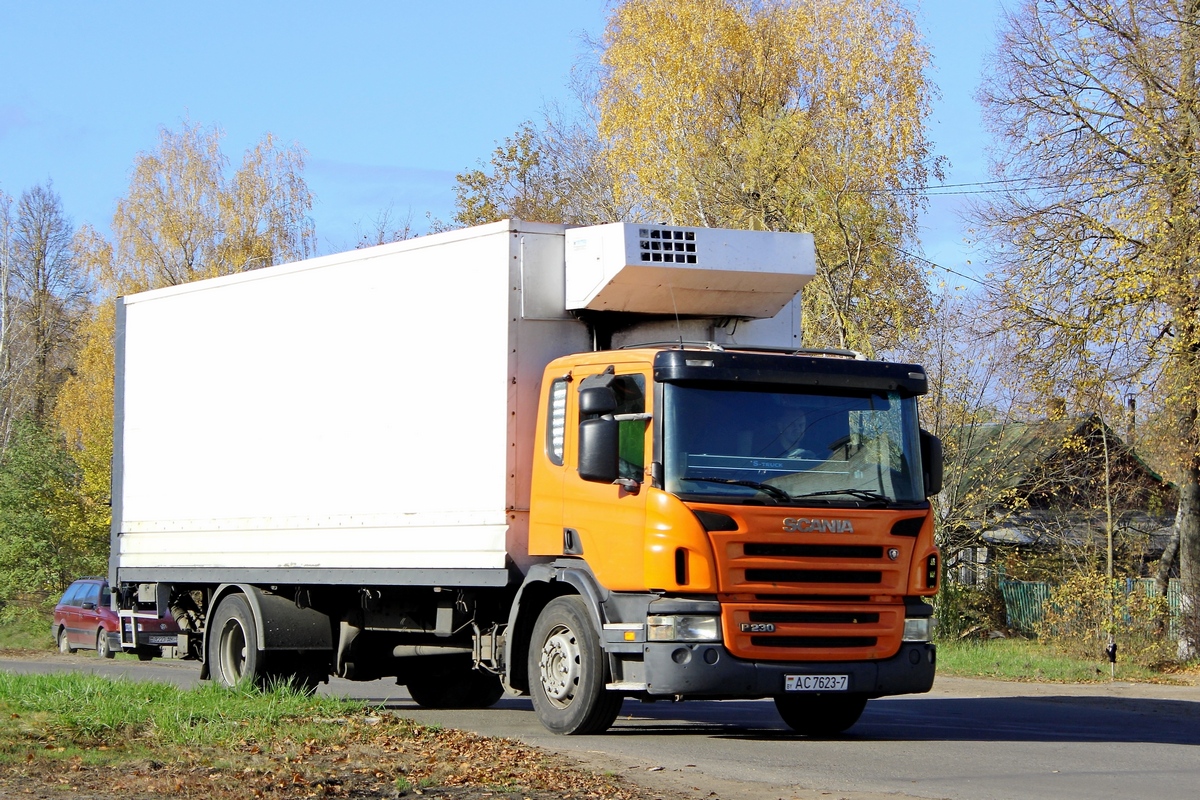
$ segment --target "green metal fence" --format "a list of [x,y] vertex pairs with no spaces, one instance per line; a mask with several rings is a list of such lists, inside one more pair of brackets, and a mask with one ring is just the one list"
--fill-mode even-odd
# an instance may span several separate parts
[[[1046,582],[1033,582],[1009,580],[1001,578],[1000,587],[1005,602],[1007,626],[1016,630],[1032,632],[1037,624],[1042,621],[1050,598],[1051,585]],[[1170,636],[1177,635],[1180,616],[1181,585],[1179,579],[1171,579],[1168,584],[1167,599],[1170,612]],[[1159,596],[1156,580],[1151,579],[1126,579],[1124,588],[1127,595],[1136,591],[1151,597]]]
[[1006,608],[1006,624],[1011,628],[1023,631],[1032,631],[1037,623],[1043,619],[1046,605],[1050,597],[1050,585],[1045,582],[1014,581],[1002,579],[1000,585]]

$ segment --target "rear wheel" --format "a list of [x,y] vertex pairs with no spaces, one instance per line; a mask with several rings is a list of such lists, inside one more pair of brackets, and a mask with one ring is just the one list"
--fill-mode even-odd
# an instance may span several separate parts
[[612,724],[620,710],[624,697],[605,689],[604,654],[584,600],[575,594],[554,599],[541,611],[533,630],[527,663],[531,698],[540,721],[550,731],[562,734],[586,734],[602,732]]
[[265,680],[264,652],[257,649],[257,629],[253,613],[243,594],[232,594],[222,600],[208,626],[207,641],[207,659],[211,678],[225,687],[233,687],[246,682],[262,686]]
[[797,733],[812,736],[832,736],[844,732],[856,723],[865,709],[867,697],[862,694],[811,695],[777,695],[775,702],[778,711],[784,722]]
[[110,648],[109,643],[108,632],[102,628],[98,630],[96,638],[96,652],[98,657],[107,659],[111,659],[115,657],[115,652]]
[[427,708],[451,708],[462,709],[491,707],[502,697],[504,690],[498,676],[482,670],[475,669],[468,659],[455,659],[453,664],[442,664],[437,667],[423,669],[409,676],[406,684],[409,694],[418,705]]
[[57,644],[60,653],[67,654],[75,653],[76,649],[70,645],[67,633],[65,628],[60,628],[57,635]]

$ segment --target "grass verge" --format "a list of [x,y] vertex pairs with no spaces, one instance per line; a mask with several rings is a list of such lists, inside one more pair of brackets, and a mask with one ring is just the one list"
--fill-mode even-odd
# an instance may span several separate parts
[[535,800],[573,796],[622,799],[644,796],[642,790],[579,769],[562,759],[506,739],[489,739],[460,731],[430,728],[385,711],[334,698],[308,697],[284,685],[265,692],[253,689],[226,691],[209,684],[192,691],[157,683],[116,680],[81,674],[21,675],[0,672],[0,796],[28,795],[60,798],[106,796],[145,797],[168,795],[196,796],[212,800],[255,797],[395,797],[408,794],[430,794],[464,800],[510,794]]
[[[1109,663],[1105,660],[1083,660],[1059,654],[1051,648],[1036,641],[1021,639],[1005,639],[938,641],[938,674],[966,677],[976,677],[1018,681],[1039,681],[1073,683],[1107,682],[1111,680]],[[1118,659],[1116,667],[1116,680],[1146,682],[1184,682],[1179,677]]]
[[55,648],[51,633],[51,615],[47,613],[38,613],[26,610],[23,611],[0,623],[0,650],[49,650]]

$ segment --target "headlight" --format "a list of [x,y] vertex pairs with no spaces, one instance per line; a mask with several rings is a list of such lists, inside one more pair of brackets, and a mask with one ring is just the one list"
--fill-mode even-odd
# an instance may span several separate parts
[[652,616],[647,618],[647,639],[651,641],[721,641],[720,618],[715,616]]
[[923,617],[919,618],[906,618],[903,631],[902,640],[908,642],[926,642],[930,641],[933,628],[933,619],[929,617]]

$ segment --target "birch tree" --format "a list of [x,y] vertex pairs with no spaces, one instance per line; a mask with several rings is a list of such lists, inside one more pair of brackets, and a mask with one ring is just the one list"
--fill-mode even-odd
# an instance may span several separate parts
[[1005,18],[1001,39],[980,95],[997,143],[995,172],[1010,190],[977,211],[996,243],[1004,278],[995,296],[1022,348],[1031,383],[1086,408],[1119,391],[1134,392],[1154,403],[1179,444],[1171,470],[1181,492],[1178,520],[1185,623],[1183,650],[1195,654],[1200,648],[1200,336],[1200,86],[1196,65],[1200,50],[1200,0],[1023,0]]
[[68,372],[74,327],[88,301],[89,285],[85,272],[79,268],[73,245],[74,228],[64,213],[59,195],[49,185],[34,187],[20,194],[12,227],[10,268],[7,277],[13,303],[8,343],[14,345],[20,336],[27,362],[24,384],[29,397],[29,411],[37,425],[47,421],[57,387]]
[[303,177],[304,151],[298,146],[285,147],[270,133],[244,153],[240,166],[230,173],[230,161],[221,149],[222,131],[186,123],[180,131],[160,130],[158,148],[135,157],[128,193],[118,201],[112,225],[114,235],[107,286],[125,291],[180,284],[199,279],[254,269],[309,256],[315,248],[315,234],[310,215],[312,198]]
[[627,0],[614,8],[605,31],[597,101],[600,137],[608,144],[611,171],[618,179],[618,197],[631,197],[653,217],[679,224],[813,232],[817,243],[818,275],[804,294],[804,331],[807,344],[858,349],[870,353],[896,346],[923,321],[930,305],[922,268],[908,253],[915,250],[921,187],[940,172],[924,127],[933,89],[925,76],[930,57],[911,14],[895,0],[694,0]]

